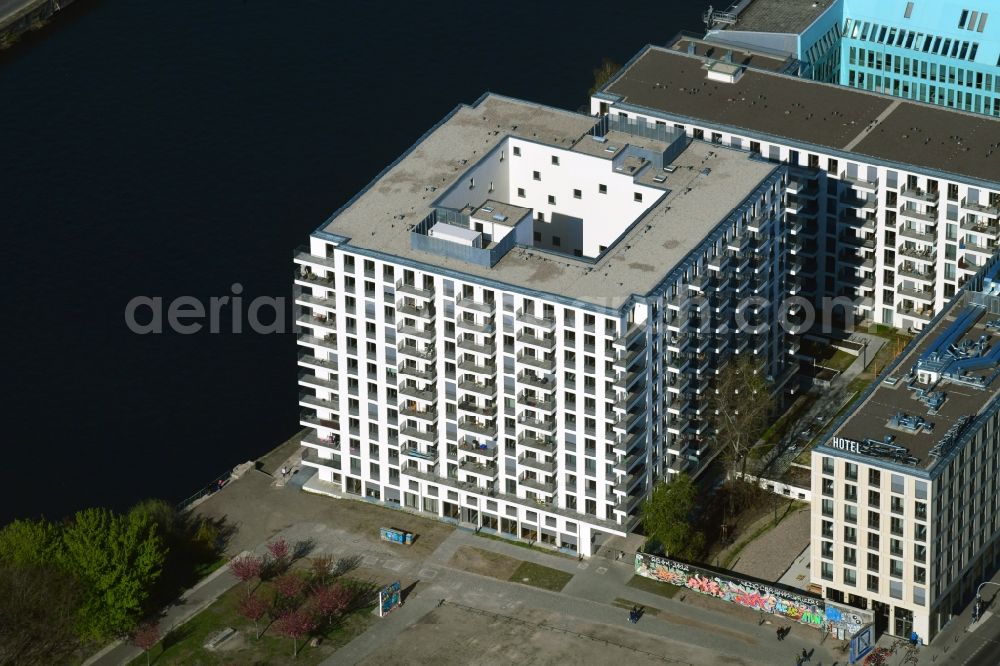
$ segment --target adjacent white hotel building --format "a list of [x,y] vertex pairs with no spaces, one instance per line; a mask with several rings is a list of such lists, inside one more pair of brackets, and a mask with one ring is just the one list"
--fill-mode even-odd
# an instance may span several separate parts
[[646,47],[605,87],[592,96],[590,111],[642,123],[657,123],[711,143],[751,152],[790,168],[785,204],[796,240],[789,249],[802,263],[794,282],[818,302],[825,297],[846,296],[854,300],[855,317],[906,329],[922,329],[997,250],[1000,233],[1000,120],[845,87],[806,80],[789,74],[789,59],[680,36],[668,48]]
[[[745,150],[699,141],[660,122],[585,116],[489,94],[452,112],[325,223],[295,257],[302,423],[310,428],[303,463],[319,469],[309,488],[334,495],[360,497],[589,555],[610,535],[624,535],[635,523],[640,502],[654,482],[681,471],[697,474],[713,456],[706,411],[712,375],[734,354],[751,355],[779,391],[792,389],[797,342],[774,322],[780,314],[797,317],[796,306],[780,307],[799,287],[788,279],[804,269],[797,255],[801,225],[788,226],[783,208],[789,169]],[[752,304],[737,312],[737,305],[752,296]]]
[[831,426],[828,440],[812,454],[812,540],[810,570],[812,583],[820,587],[825,598],[873,611],[878,630],[909,638],[913,631],[926,643],[969,602],[980,582],[988,580],[1000,562],[1000,497],[996,480],[1000,466],[1000,280],[1000,261],[996,260],[969,283],[866,392],[851,411]]

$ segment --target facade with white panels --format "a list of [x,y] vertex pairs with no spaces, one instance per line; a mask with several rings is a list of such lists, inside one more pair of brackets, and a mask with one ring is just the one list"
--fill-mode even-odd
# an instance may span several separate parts
[[761,68],[735,66],[736,73],[728,83],[710,75],[714,66],[742,61],[745,54],[716,50],[712,58],[677,48],[647,47],[590,101],[592,113],[677,128],[693,138],[756,154],[790,168],[786,199],[791,231],[797,238],[790,251],[803,262],[795,283],[818,304],[825,298],[848,297],[854,302],[855,317],[905,329],[922,329],[997,250],[1000,227],[1000,121],[802,79]]
[[788,275],[802,268],[793,256],[782,204],[788,169],[749,154],[694,140],[664,127],[596,118],[489,95],[450,114],[322,226],[295,257],[302,423],[310,428],[302,462],[319,470],[311,490],[377,501],[505,535],[536,541],[587,556],[612,535],[623,535],[636,523],[639,506],[655,482],[678,472],[699,473],[714,455],[706,417],[714,374],[735,354],[751,355],[779,392],[788,389],[794,369],[795,336],[769,324],[780,314],[794,320],[797,305],[786,304]]

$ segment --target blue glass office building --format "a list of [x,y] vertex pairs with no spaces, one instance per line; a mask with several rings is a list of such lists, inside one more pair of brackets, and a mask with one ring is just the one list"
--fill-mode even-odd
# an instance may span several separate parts
[[815,79],[976,113],[1000,116],[1000,0],[744,0],[725,12],[707,12],[708,39],[729,45],[783,52],[801,61],[800,74]]

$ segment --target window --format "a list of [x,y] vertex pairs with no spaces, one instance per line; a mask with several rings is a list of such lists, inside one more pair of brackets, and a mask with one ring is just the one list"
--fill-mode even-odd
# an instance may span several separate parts
[[834,460],[830,457],[824,457],[822,460],[822,470],[824,474],[834,474]]
[[547,198],[550,205],[554,205],[556,204],[556,200],[555,196],[551,195],[550,194]]
[[895,493],[900,493],[901,495],[904,491],[904,479],[902,475],[892,474],[891,477],[891,491]]
[[896,517],[892,517],[891,520],[891,526],[890,528],[893,535],[903,536],[903,519]]
[[867,553],[867,567],[869,571],[877,572],[879,569],[879,555],[874,553]]
[[533,171],[533,180],[538,181],[542,180],[541,179],[540,172],[538,171]]
[[843,571],[844,575],[844,585],[856,586],[857,582],[857,577],[856,570],[854,569],[845,568]]
[[845,484],[845,497],[846,501],[857,502],[857,486],[853,484]]
[[868,527],[871,529],[878,529],[880,522],[880,516],[878,512],[869,510],[868,515]]
[[551,157],[551,164],[557,166],[560,164],[559,157],[555,155],[554,155],[552,156]]
[[825,499],[822,502],[822,515],[832,517],[834,510],[833,505],[833,501]]
[[890,597],[897,599],[902,599],[902,581],[890,580]]
[[822,523],[822,535],[824,538],[833,539],[833,525],[832,521],[827,521],[825,519]]
[[892,513],[903,514],[903,501],[901,497],[891,496],[890,507]]
[[821,575],[824,580],[833,580],[833,564],[828,562],[822,562],[821,567]]
[[853,463],[846,463],[845,468],[845,476],[847,480],[856,481],[858,477],[858,468],[857,464]]
[[879,592],[879,581],[877,576],[869,574],[867,577],[867,590],[874,592]]
[[552,243],[555,247],[560,247],[561,245],[561,241],[560,237],[556,236],[553,236]]
[[599,193],[602,194],[607,194],[607,186],[604,184],[599,184],[598,189]]
[[876,533],[868,533],[867,544],[868,544],[868,548],[876,550],[879,548],[879,535]]
[[634,195],[634,201],[637,202],[642,202],[643,198],[643,194],[639,192],[635,192]]
[[926,568],[919,566],[914,566],[914,582],[924,584],[922,583],[926,583]]
[[525,198],[525,189],[523,188],[518,188],[517,191],[517,196],[521,198]]
[[880,470],[870,469],[869,472],[869,485],[875,486],[879,486],[881,482],[880,475]]
[[844,542],[851,544],[856,544],[857,540],[857,532],[856,528],[848,526],[844,526]]
[[521,156],[521,151],[519,146],[514,146],[513,149],[513,156]]
[[844,521],[854,524],[857,522],[857,506],[848,505],[844,507]]
[[535,231],[533,234],[534,240],[536,242],[541,242],[542,240],[542,234],[539,232]]
[[868,505],[876,507],[880,505],[880,494],[878,491],[870,490],[868,492]]
[[834,480],[829,478],[822,478],[822,495],[832,497],[834,494]]
[[579,189],[574,189],[573,192],[573,197],[576,199],[581,199],[582,197],[582,191]]
[[857,560],[856,554],[857,552],[855,548],[845,547],[844,550],[844,560],[845,564],[855,565]]

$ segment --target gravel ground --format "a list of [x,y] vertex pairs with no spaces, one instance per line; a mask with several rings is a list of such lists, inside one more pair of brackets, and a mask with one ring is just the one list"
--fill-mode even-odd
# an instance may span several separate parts
[[[769,581],[777,581],[788,568],[809,542],[810,522],[810,508],[805,507],[788,516],[776,527],[770,530],[748,545],[742,550],[737,561],[733,567],[734,571]],[[763,520],[771,520],[770,516]]]

